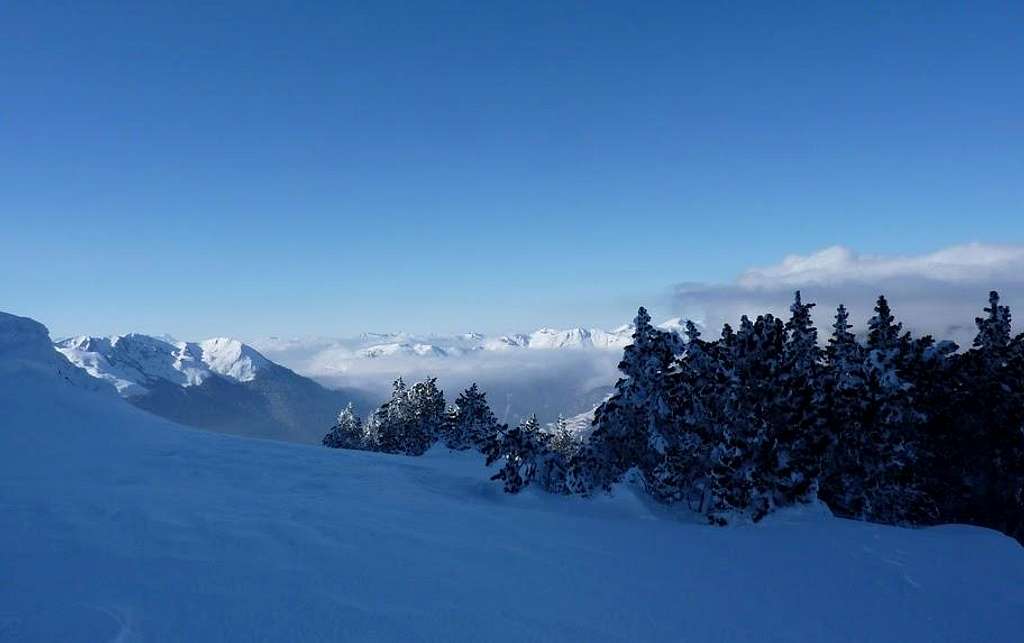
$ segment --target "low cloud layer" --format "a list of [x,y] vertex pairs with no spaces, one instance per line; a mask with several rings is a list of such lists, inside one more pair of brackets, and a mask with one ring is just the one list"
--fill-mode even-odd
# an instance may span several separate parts
[[620,349],[517,349],[469,352],[442,356],[397,354],[370,358],[360,356],[353,344],[358,345],[365,340],[318,340],[270,341],[256,342],[257,347],[268,357],[333,388],[354,388],[366,391],[382,399],[389,395],[392,381],[400,375],[410,382],[436,376],[451,403],[459,391],[476,382],[487,393],[491,406],[501,421],[515,423],[534,412],[542,422],[552,421],[560,414],[568,416],[590,410],[607,395],[618,376],[616,367],[621,357]]
[[974,319],[986,304],[989,290],[998,290],[1007,304],[1024,319],[1024,246],[999,246],[971,243],[916,256],[891,256],[861,255],[848,248],[833,246],[805,256],[790,255],[776,265],[747,269],[731,284],[678,284],[673,291],[673,306],[680,315],[703,321],[715,334],[723,322],[735,323],[742,314],[752,315],[764,312],[786,315],[794,290],[801,289],[804,300],[818,303],[815,318],[820,332],[827,333],[837,304],[844,303],[849,309],[857,331],[862,332],[878,295],[885,294],[899,320],[917,334],[930,333],[937,337],[952,339],[968,347],[975,333]]
[[445,390],[449,401],[453,401],[458,392],[475,382],[486,392],[492,408],[501,421],[515,423],[534,412],[542,422],[552,421],[560,414],[570,416],[590,409],[607,395],[618,376],[616,366],[621,358],[621,350],[518,350],[505,352],[481,352],[455,357],[430,357],[424,358],[398,357],[352,362],[342,375],[321,374],[316,378],[327,384],[355,384],[361,388],[382,393],[390,390],[390,382],[400,375],[412,382],[433,375]]

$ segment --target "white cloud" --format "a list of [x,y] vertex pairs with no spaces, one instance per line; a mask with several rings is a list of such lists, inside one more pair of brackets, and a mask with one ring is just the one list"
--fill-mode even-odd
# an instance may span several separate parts
[[974,320],[986,303],[989,289],[999,290],[1004,302],[1012,306],[1024,304],[1024,246],[1000,246],[971,243],[916,256],[892,256],[862,255],[842,246],[829,247],[806,256],[794,255],[785,257],[778,265],[746,269],[732,284],[680,284],[675,287],[673,300],[678,312],[706,322],[709,328],[717,328],[725,321],[734,322],[743,314],[767,312],[785,315],[794,290],[800,289],[805,300],[817,302],[816,317],[819,330],[826,331],[837,304],[844,303],[850,308],[855,324],[864,325],[879,294],[885,294],[898,318],[917,333],[930,333],[968,345],[974,334]]

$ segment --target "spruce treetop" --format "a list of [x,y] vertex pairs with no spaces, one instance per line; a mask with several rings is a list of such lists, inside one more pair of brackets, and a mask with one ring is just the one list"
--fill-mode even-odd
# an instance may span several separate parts
[[896,323],[885,296],[880,294],[875,309],[875,314],[869,321],[868,347],[872,349],[886,349],[895,347],[899,341],[902,323]]
[[1011,319],[1009,307],[999,305],[999,295],[997,291],[991,291],[989,295],[989,307],[985,308],[986,318],[979,317],[974,320],[979,331],[973,342],[974,347],[990,350],[998,350],[1006,348],[1011,343]]

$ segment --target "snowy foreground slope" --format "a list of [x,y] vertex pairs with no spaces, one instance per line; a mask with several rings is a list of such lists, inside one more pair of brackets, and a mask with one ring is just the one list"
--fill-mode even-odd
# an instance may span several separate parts
[[9,317],[0,317],[0,641],[415,640],[738,641],[1017,641],[1024,630],[1024,548],[993,531],[961,526],[909,530],[838,520],[813,511],[784,513],[756,526],[719,529],[662,514],[629,492],[588,501],[529,493],[506,497],[487,477],[477,457],[434,452],[419,458],[331,450],[184,429],[138,410],[107,390],[89,390],[37,345],[42,327],[4,343]]

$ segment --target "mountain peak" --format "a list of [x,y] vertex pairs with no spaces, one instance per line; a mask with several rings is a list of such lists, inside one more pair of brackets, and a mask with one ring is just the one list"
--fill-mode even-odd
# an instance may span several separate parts
[[236,339],[224,337],[206,339],[199,343],[203,362],[214,372],[241,382],[253,380],[259,371],[269,365],[270,361],[253,348]]
[[137,333],[108,337],[73,337],[56,343],[56,348],[69,360],[95,377],[111,382],[123,396],[144,395],[155,381],[163,380],[182,386],[200,385],[213,374],[240,382],[251,381],[259,371],[272,363],[253,348],[235,339],[224,337],[214,338],[198,342],[169,342],[164,339]]

